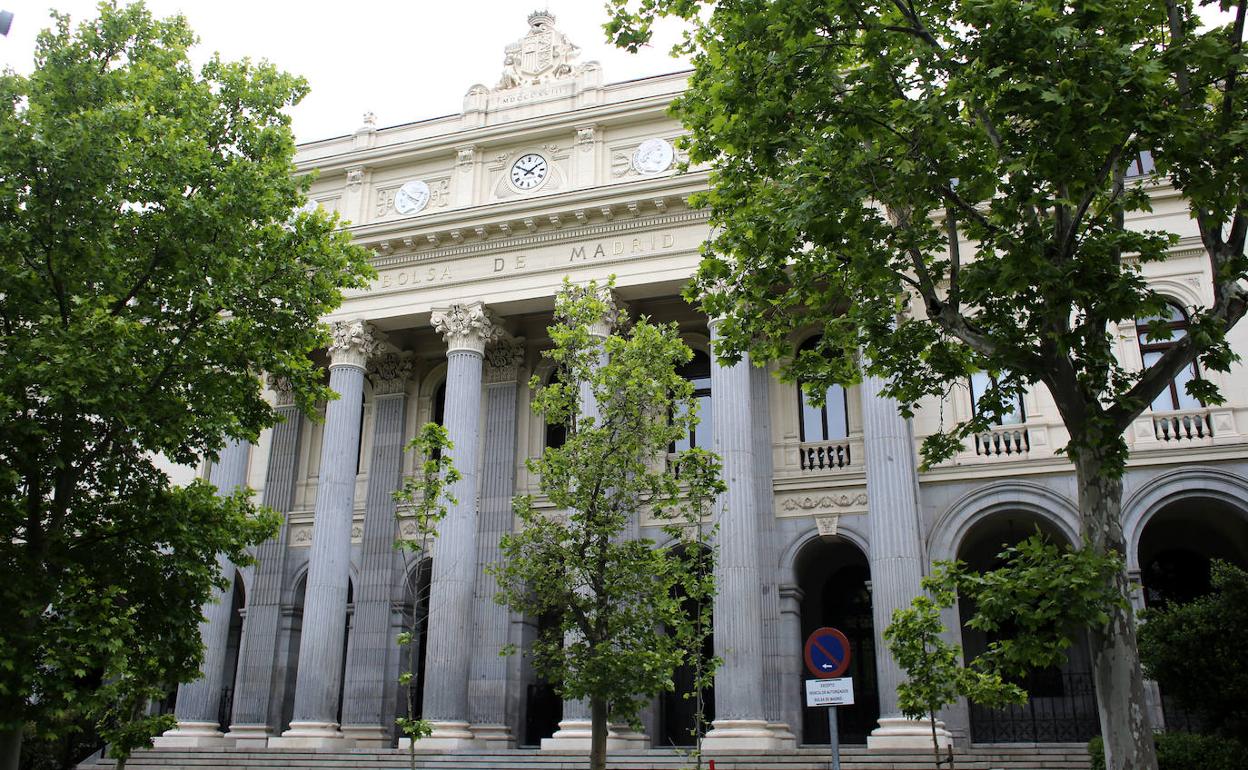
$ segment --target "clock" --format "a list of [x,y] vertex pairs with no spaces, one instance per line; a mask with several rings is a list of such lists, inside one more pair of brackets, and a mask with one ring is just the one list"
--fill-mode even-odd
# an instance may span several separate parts
[[405,216],[419,212],[428,204],[430,197],[430,190],[427,184],[420,180],[414,180],[403,184],[394,196],[394,207],[397,213]]
[[510,168],[510,182],[517,189],[523,191],[533,190],[542,184],[547,178],[549,171],[548,161],[542,155],[535,153],[527,153],[516,160]]
[[639,173],[657,173],[665,171],[671,166],[674,158],[674,151],[672,145],[664,139],[658,138],[651,138],[642,142],[634,153],[632,160],[633,168]]

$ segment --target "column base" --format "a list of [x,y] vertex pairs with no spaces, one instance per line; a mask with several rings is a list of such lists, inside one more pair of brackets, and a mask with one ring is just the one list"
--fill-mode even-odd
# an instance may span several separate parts
[[572,719],[559,722],[558,729],[551,737],[542,739],[540,749],[546,751],[589,753],[592,734],[592,724],[590,720],[584,719]]
[[230,725],[229,730],[226,736],[234,747],[241,748],[266,748],[269,740],[272,736],[267,725],[240,725]]
[[607,750],[611,752],[618,751],[634,751],[650,749],[651,744],[650,737],[643,732],[634,731],[626,724],[608,724]]
[[269,738],[267,747],[273,749],[330,750],[340,750],[351,748],[352,744],[341,731],[338,724],[333,722],[306,722],[291,722],[290,728],[278,736]]
[[712,728],[704,737],[702,743],[703,751],[723,752],[730,751],[765,751],[776,750],[784,747],[780,738],[765,720],[740,720],[718,719],[712,722]]
[[[914,749],[929,750],[933,749],[932,724],[931,720],[914,720],[902,717],[881,717],[877,728],[867,737],[867,751],[885,751],[897,749]],[[946,730],[943,721],[936,720],[936,741],[941,750],[947,749],[952,744],[952,735]]]
[[352,742],[353,747],[364,748],[390,748],[392,738],[379,725],[342,725],[341,730],[343,737]]
[[475,740],[479,742],[482,748],[488,750],[496,750],[514,748],[514,742],[510,730],[506,725],[498,724],[471,724],[470,730]]
[[153,745],[157,748],[216,748],[228,746],[233,743],[220,731],[218,722],[196,721],[179,721],[174,729],[168,730],[162,735],[154,738]]
[[[469,724],[465,721],[431,721],[432,733],[427,737],[420,739],[416,742],[416,749],[421,750],[439,752],[449,752],[481,749],[480,745],[469,728]],[[399,740],[398,748],[404,751],[408,750],[411,742],[409,738],[404,737]]]
[[767,727],[773,734],[780,743],[780,748],[789,749],[795,749],[797,745],[797,740],[796,736],[791,730],[788,724],[784,722],[772,722],[767,724]]

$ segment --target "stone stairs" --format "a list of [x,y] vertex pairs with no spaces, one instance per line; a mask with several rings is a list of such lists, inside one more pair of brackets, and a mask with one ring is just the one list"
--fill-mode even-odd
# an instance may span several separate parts
[[[322,751],[231,749],[203,750],[152,749],[138,752],[126,763],[128,768],[151,768],[155,770],[266,770],[406,770],[410,767],[408,753],[395,750],[366,750]],[[956,770],[1086,770],[1090,767],[1085,744],[1011,744],[982,746],[956,751]],[[477,753],[417,753],[417,770],[582,770],[588,766],[586,755],[520,749]],[[711,759],[716,770],[828,770],[831,762],[827,749],[804,748],[780,753],[738,752],[705,756],[701,770],[711,770]],[[863,746],[843,747],[840,761],[843,770],[932,770],[937,767],[930,752],[916,751],[867,752]],[[696,767],[693,759],[669,750],[618,752],[608,755],[608,770],[679,770]],[[112,760],[93,759],[79,765],[79,770],[99,770],[116,766]]]

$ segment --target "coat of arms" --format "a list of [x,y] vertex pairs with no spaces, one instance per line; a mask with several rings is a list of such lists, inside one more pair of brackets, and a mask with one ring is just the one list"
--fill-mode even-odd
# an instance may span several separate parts
[[529,31],[523,38],[506,47],[503,73],[497,88],[501,90],[527,85],[536,85],[550,80],[572,76],[575,72],[570,62],[580,54],[580,49],[569,41],[565,35],[554,28],[555,17],[547,12],[535,12],[528,16]]

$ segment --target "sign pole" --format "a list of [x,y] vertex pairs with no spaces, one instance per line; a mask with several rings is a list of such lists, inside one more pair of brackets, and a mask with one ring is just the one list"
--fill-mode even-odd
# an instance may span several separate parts
[[831,770],[841,770],[839,746],[838,710],[836,706],[828,706],[827,710],[829,721],[830,749],[831,749]]

